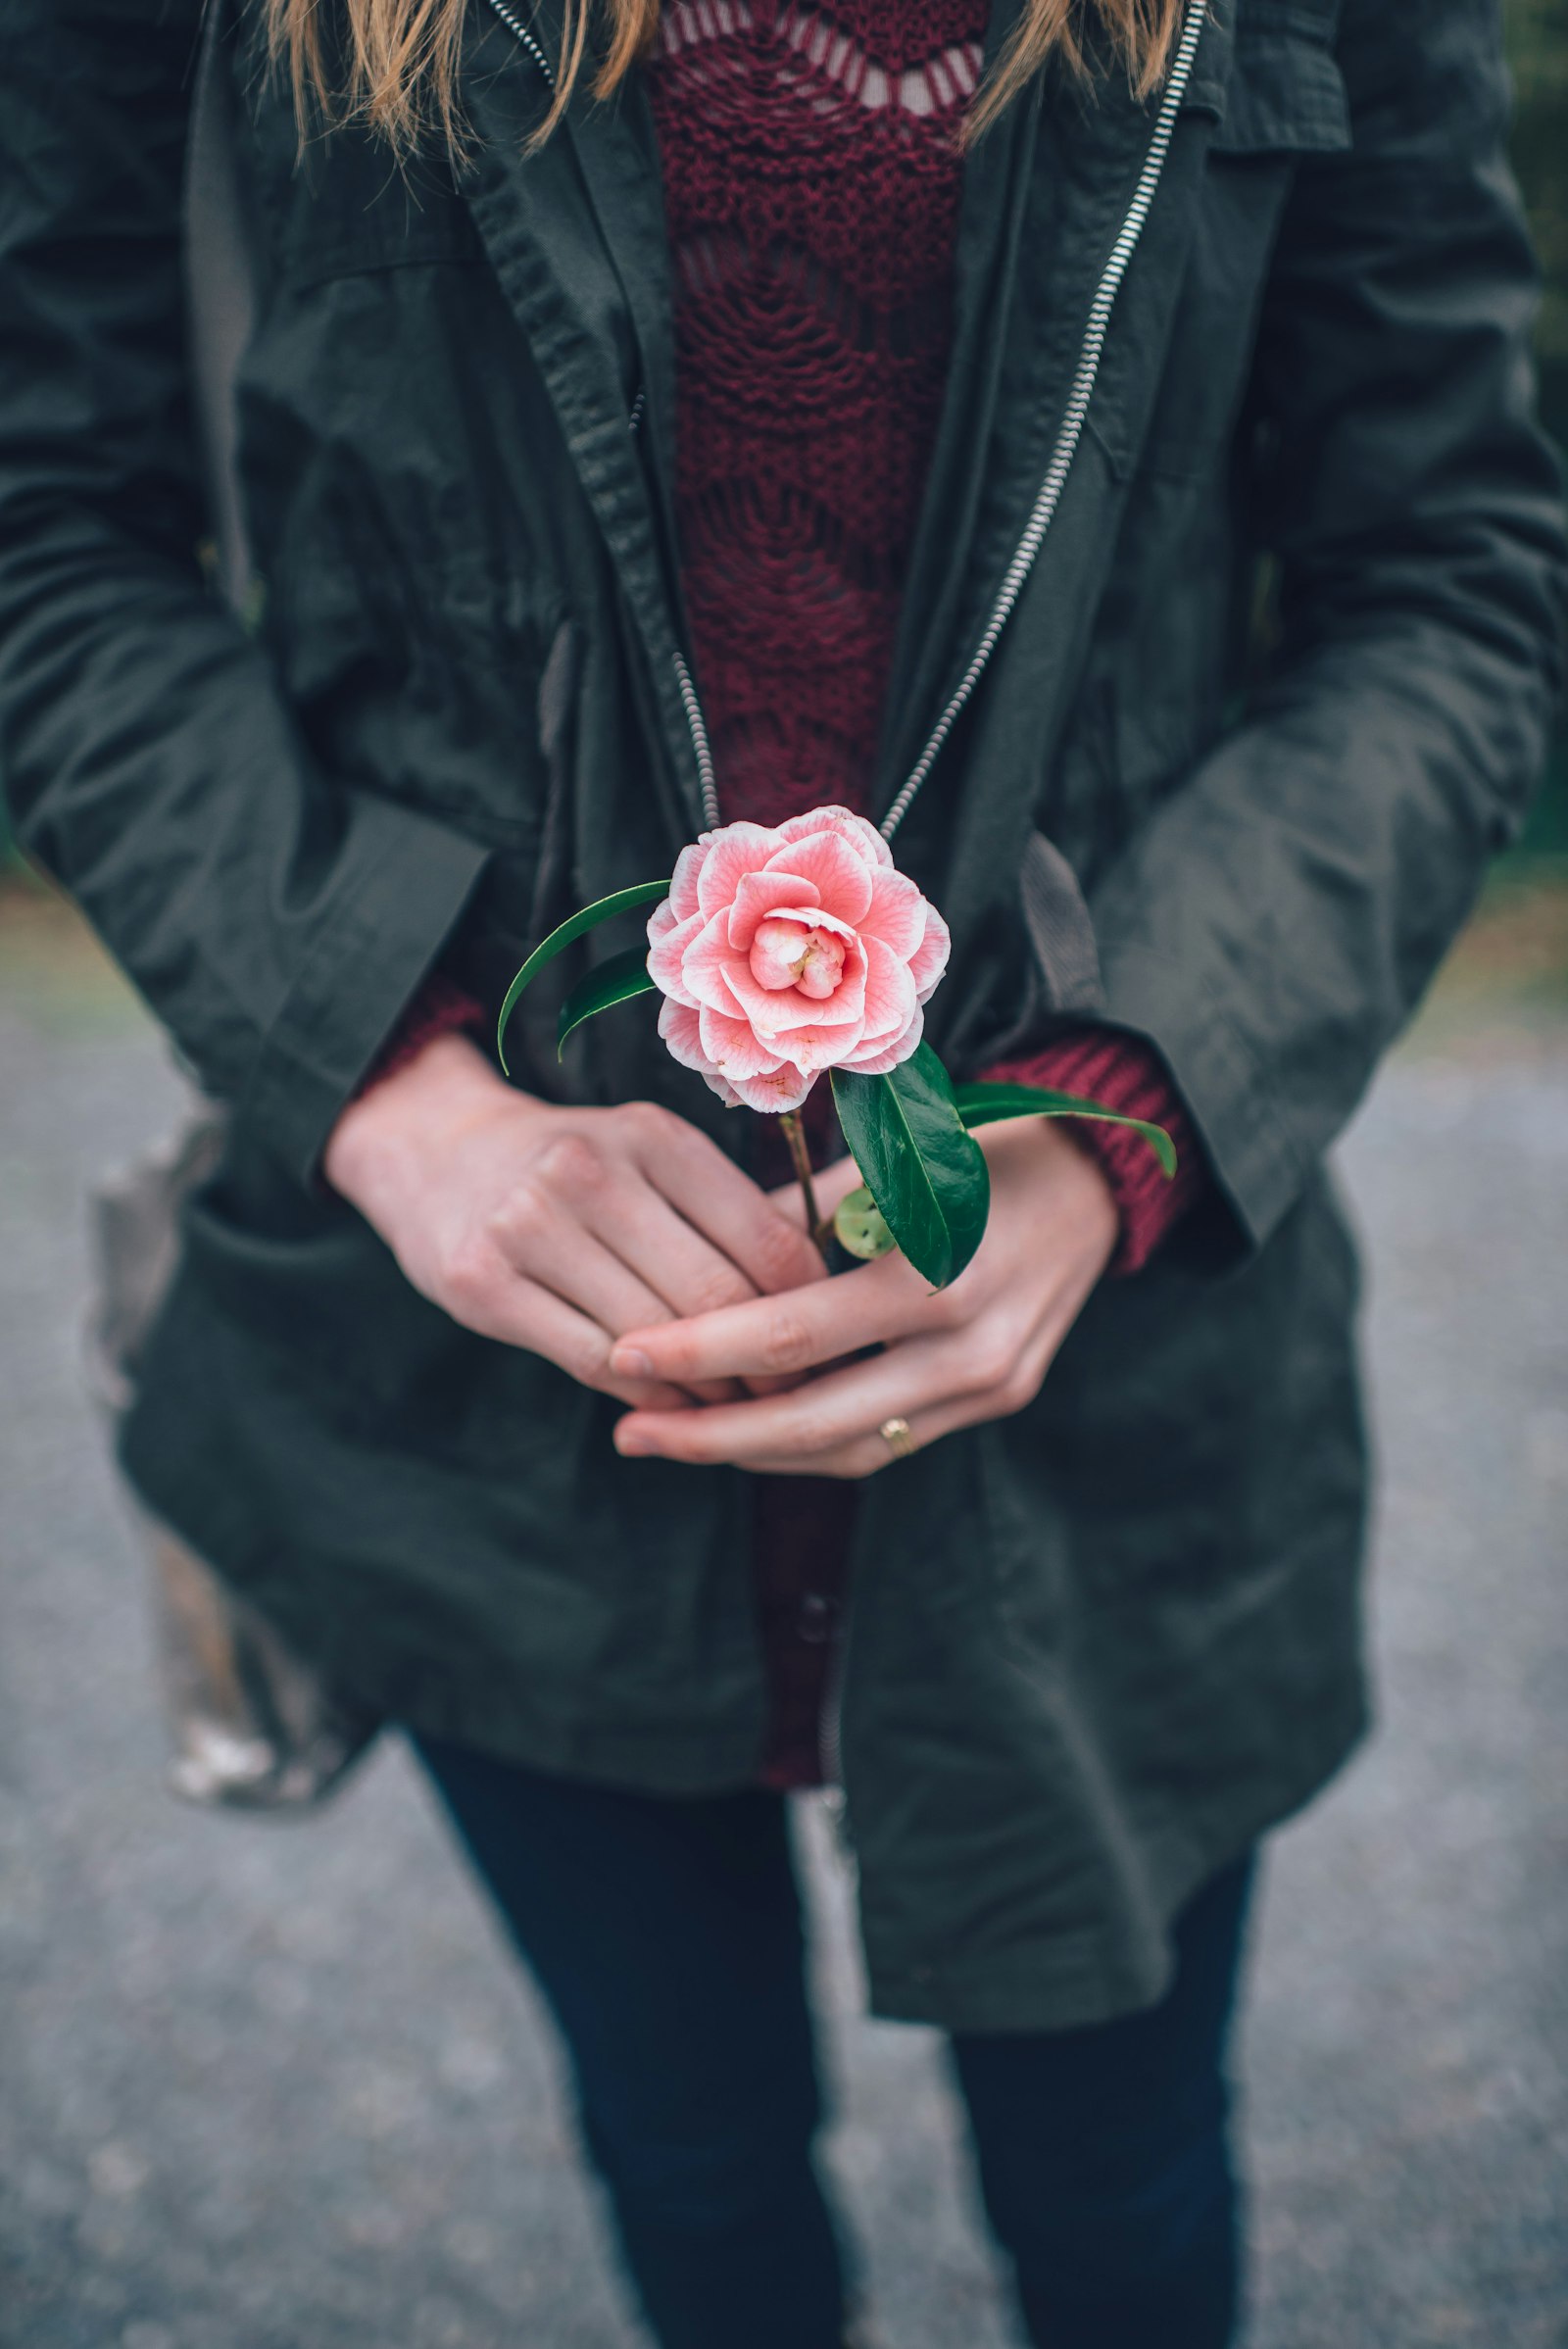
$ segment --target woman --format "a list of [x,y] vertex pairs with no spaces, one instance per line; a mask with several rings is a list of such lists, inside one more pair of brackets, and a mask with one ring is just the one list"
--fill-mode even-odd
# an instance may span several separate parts
[[[220,34],[255,303],[238,383],[238,489],[255,575],[245,629],[209,593],[181,341],[179,203],[197,0],[7,0],[0,228],[3,766],[24,842],[76,897],[232,1121],[148,1357],[125,1458],[145,1496],[355,1699],[406,1725],[557,2014],[641,2310],[667,2349],[825,2349],[847,2337],[844,2265],[811,2157],[818,2112],[783,1792],[842,1777],[874,2010],[946,2028],[991,2217],[1037,2342],[1210,2349],[1234,2337],[1239,2269],[1223,2068],[1252,1850],[1342,1763],[1365,1726],[1356,1600],[1364,1497],[1349,1243],[1321,1163],[1516,820],[1548,722],[1563,554],[1552,465],[1529,418],[1530,259],[1500,152],[1504,92],[1492,11],[1475,0],[1102,1],[664,0],[522,16],[493,0],[253,0]],[[631,1007],[583,1030],[558,1071],[541,1010],[507,1085],[486,1039],[526,947],[579,902],[662,872],[703,825],[705,780],[728,822],[840,805],[885,825],[954,939],[930,1032],[953,1070],[1013,1069],[1155,1115],[1182,1150],[1168,1191],[1140,1145],[1038,1122],[989,1129],[994,1215],[971,1269],[937,1297],[896,1256],[827,1281],[750,1119],[727,1116]]]

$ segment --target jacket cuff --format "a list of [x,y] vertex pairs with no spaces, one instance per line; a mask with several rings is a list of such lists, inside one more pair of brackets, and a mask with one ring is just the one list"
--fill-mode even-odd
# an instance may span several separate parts
[[1176,1177],[1167,1180],[1149,1142],[1128,1129],[1085,1118],[1066,1121],[1073,1139],[1096,1158],[1111,1190],[1121,1221],[1121,1238],[1107,1270],[1121,1277],[1140,1270],[1209,1185],[1196,1135],[1181,1101],[1154,1051],[1131,1036],[1104,1028],[1087,1027],[1066,1032],[1034,1053],[983,1071],[985,1082],[1012,1082],[1071,1092],[1125,1114],[1161,1126],[1171,1135],[1178,1160]]
[[485,1023],[485,1014],[478,1001],[438,970],[431,973],[356,1090],[356,1100],[408,1065],[431,1042],[444,1034],[479,1031]]
[[1197,975],[1201,952],[1195,950],[1182,960],[1133,947],[1107,955],[1107,1018],[1132,1033],[1169,1068],[1209,1171],[1212,1197],[1224,1211],[1214,1219],[1215,1265],[1218,1269],[1260,1248],[1298,1197],[1314,1162],[1286,1112],[1275,1071],[1265,1065],[1236,1018],[1219,984]]
[[439,822],[389,802],[371,801],[357,811],[364,852],[351,896],[321,922],[266,1035],[235,1116],[308,1188],[313,1184],[331,1129],[368,1075],[461,918],[491,851]]

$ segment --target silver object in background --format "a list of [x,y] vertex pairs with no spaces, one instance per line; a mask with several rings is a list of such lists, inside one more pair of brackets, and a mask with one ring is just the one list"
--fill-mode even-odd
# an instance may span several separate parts
[[[373,1739],[377,1722],[339,1697],[254,1607],[131,1495],[131,1509],[151,1566],[162,1677],[173,1747],[169,1776],[172,1790],[195,1803],[290,1815],[310,1810],[331,1793]],[[187,1117],[172,1139],[101,1186],[92,1199],[95,1285],[87,1331],[90,1380],[110,1424],[117,1426],[134,1398],[142,1347],[178,1264],[180,1215],[185,1200],[217,1166],[223,1141],[222,1113],[195,1097]]]

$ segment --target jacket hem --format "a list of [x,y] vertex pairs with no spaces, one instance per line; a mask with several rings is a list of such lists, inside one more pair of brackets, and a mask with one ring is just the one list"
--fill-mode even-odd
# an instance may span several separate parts
[[422,1693],[402,1705],[387,1725],[415,1742],[423,1736],[470,1749],[496,1761],[532,1773],[658,1798],[702,1798],[761,1787],[758,1737],[712,1731],[700,1735],[567,1723],[535,1715],[522,1727],[515,1718],[516,1692],[513,1689],[501,1702],[514,1709],[509,1718],[466,1695],[444,1702],[437,1692]]
[[522,1768],[630,1791],[668,1797],[717,1795],[760,1784],[764,1728],[762,1716],[701,1729],[647,1727],[564,1719],[544,1705],[534,1705],[514,1673],[491,1688],[458,1688],[435,1673],[414,1675],[403,1660],[383,1671],[355,1620],[278,1606],[276,1586],[270,1587],[269,1552],[257,1540],[242,1504],[225,1505],[208,1486],[203,1502],[177,1458],[161,1451],[133,1412],[122,1430],[118,1465],[135,1501],[187,1544],[207,1567],[267,1618],[289,1650],[381,1727],[441,1738]]
[[1161,1929],[1156,1942],[1135,1960],[1112,1958],[1102,1935],[1091,1933],[1037,1941],[1004,1956],[986,1952],[969,1961],[889,1968],[866,1953],[869,2013],[874,2019],[933,2026],[947,2031],[1004,2034],[1059,2031],[1113,2022],[1156,2005],[1169,1989],[1174,1962],[1169,1931],[1182,1908],[1211,1878],[1314,1799],[1359,1748],[1372,1723],[1371,1707],[1359,1683],[1301,1767],[1249,1786],[1250,1798],[1165,1823],[1150,1832],[1151,1869]]

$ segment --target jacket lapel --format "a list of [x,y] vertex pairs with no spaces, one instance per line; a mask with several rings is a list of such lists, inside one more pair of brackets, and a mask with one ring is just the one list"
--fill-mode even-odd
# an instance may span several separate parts
[[[538,65],[486,6],[476,9],[465,64],[465,104],[475,137],[464,193],[504,295],[529,339],[581,485],[602,531],[646,664],[645,695],[668,762],[666,810],[674,843],[687,840],[703,821],[696,762],[679,697],[673,659],[681,641],[668,491],[673,479],[673,350],[668,261],[657,153],[646,97],[636,85],[606,106],[574,95],[562,130],[535,154],[524,150],[550,97]],[[552,6],[529,19],[546,56],[555,58],[561,35]],[[637,431],[631,421],[639,391],[644,405]]]
[[[1157,101],[1139,102],[1117,67],[1104,61],[1087,85],[1052,70],[974,150],[967,166],[960,215],[953,367],[910,566],[879,757],[877,806],[891,802],[974,648],[1046,472],[1082,351],[1094,297],[1128,212],[1152,132]],[[1131,408],[1152,402],[1194,223],[1204,150],[1222,107],[1230,63],[1230,29],[1210,8],[1173,147],[1134,262],[1117,299],[1102,361],[1090,423],[1113,408],[1132,430]],[[1048,532],[1030,593],[1047,577],[1064,609],[1080,614],[1089,583],[1072,561],[1108,543],[1107,528]],[[1009,26],[1017,0],[1001,0],[990,34],[993,53]],[[1076,624],[1058,638],[1062,648],[1088,634]]]

